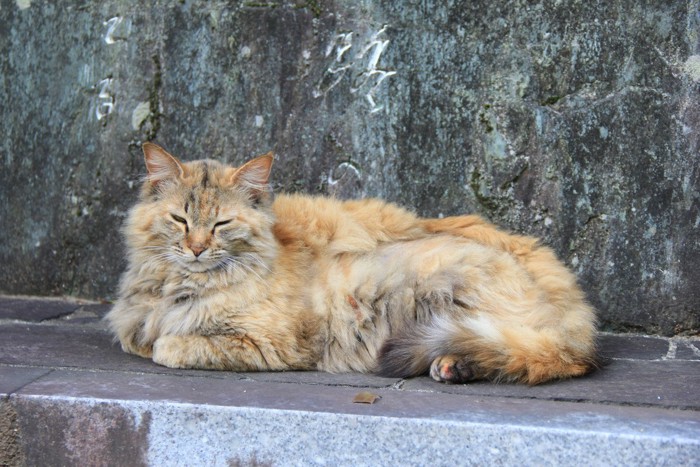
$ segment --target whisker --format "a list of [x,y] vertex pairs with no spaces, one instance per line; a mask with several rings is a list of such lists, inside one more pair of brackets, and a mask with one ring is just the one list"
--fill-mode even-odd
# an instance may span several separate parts
[[272,272],[271,271],[267,264],[263,262],[261,258],[257,255],[250,253],[244,253],[240,255],[240,256],[251,260],[257,264],[259,266],[264,269],[268,272]]
[[162,246],[143,246],[136,248],[139,250],[153,251],[162,250],[168,250],[169,248],[170,247]]
[[244,269],[254,275],[262,281],[263,279],[251,266],[239,260],[234,257],[226,257],[226,263],[229,267],[231,266],[236,267],[240,267]]

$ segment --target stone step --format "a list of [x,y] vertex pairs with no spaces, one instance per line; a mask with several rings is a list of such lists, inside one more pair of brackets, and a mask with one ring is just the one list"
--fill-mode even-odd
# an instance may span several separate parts
[[[693,465],[700,456],[700,339],[604,334],[599,341],[607,365],[587,377],[533,387],[484,383],[444,385],[425,378],[399,379],[357,374],[334,375],[317,372],[245,373],[169,369],[120,351],[100,319],[110,306],[59,300],[34,300],[0,297],[0,465],[517,465]],[[380,397],[372,404],[352,402],[363,391]]]

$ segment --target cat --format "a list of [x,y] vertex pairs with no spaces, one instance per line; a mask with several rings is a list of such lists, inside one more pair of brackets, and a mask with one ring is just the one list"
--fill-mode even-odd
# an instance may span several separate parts
[[313,370],[332,372],[366,372],[392,377],[409,377],[427,374],[439,382],[462,383],[480,379],[531,384],[582,375],[594,368],[596,316],[573,276],[551,250],[533,238],[505,233],[476,215],[423,219],[396,205],[375,199],[343,201],[326,197],[295,194],[272,196],[268,185],[273,158],[271,153],[252,159],[237,169],[209,159],[183,163],[154,143],[143,143],[147,173],[138,201],[129,213],[123,229],[128,253],[128,266],[121,279],[117,302],[105,319],[124,350],[169,367],[247,371]]

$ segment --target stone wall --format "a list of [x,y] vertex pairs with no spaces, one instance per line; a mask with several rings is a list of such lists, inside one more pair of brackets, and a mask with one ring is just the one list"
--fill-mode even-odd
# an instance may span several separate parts
[[140,144],[151,139],[184,159],[210,157],[234,163],[273,149],[278,156],[273,179],[277,190],[332,194],[341,197],[378,196],[410,206],[423,215],[436,216],[475,212],[513,230],[542,236],[577,273],[605,328],[671,334],[700,330],[700,181],[700,92],[699,1],[447,1],[443,0],[279,1],[262,2],[156,1],[51,2],[2,0],[0,7],[0,222],[0,292],[9,294],[68,295],[111,299],[124,262],[118,229],[128,206],[134,201],[143,168]]

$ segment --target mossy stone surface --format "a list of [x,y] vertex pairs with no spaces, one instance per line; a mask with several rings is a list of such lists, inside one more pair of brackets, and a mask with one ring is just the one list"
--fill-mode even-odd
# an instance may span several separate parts
[[128,207],[134,202],[143,168],[140,143],[152,139],[183,159],[210,157],[236,164],[272,149],[277,155],[273,181],[278,191],[300,191],[346,197],[379,196],[405,205],[428,217],[476,212],[511,230],[542,237],[577,274],[605,329],[674,334],[700,331],[700,157],[700,52],[697,2],[577,1],[446,2],[431,0],[409,5],[404,1],[254,2],[134,2],[112,0],[89,3],[3,2],[0,11],[0,114],[4,130],[0,146],[0,292],[9,294],[66,295],[112,298],[125,260],[118,230]]

